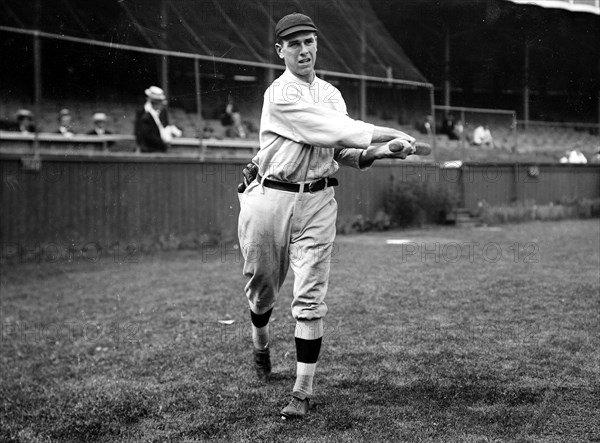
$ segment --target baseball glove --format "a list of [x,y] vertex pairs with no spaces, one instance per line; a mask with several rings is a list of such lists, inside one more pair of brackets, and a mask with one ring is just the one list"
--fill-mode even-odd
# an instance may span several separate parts
[[249,163],[242,169],[242,183],[239,183],[237,189],[239,193],[243,193],[248,186],[254,181],[258,173],[258,166],[253,163]]

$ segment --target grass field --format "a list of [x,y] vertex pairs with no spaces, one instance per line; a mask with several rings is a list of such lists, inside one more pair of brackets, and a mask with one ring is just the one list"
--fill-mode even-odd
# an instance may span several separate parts
[[338,237],[333,260],[326,329],[310,416],[303,421],[283,422],[278,414],[289,398],[295,375],[294,324],[290,316],[291,274],[272,317],[274,378],[267,386],[255,380],[251,360],[250,330],[238,250],[228,247],[144,255],[111,256],[95,261],[85,258],[4,265],[1,278],[0,441],[42,442],[51,441],[224,441],[244,441],[567,442],[600,441],[600,339],[600,224],[595,220],[506,225],[500,228],[429,228]]

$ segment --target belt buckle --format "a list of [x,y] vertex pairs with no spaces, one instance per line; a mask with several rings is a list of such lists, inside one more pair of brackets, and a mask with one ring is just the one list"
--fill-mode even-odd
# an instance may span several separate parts
[[324,189],[327,185],[327,178],[323,178],[316,181],[309,183],[309,191],[310,193],[317,192]]

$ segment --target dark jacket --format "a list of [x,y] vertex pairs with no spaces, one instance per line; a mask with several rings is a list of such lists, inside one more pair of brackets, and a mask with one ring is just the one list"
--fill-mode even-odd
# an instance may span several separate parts
[[[167,145],[161,138],[159,129],[154,120],[153,117],[142,108],[136,113],[136,117],[134,131],[136,141],[142,152],[167,152]],[[159,113],[159,119],[165,128],[168,124],[168,118],[165,108]]]

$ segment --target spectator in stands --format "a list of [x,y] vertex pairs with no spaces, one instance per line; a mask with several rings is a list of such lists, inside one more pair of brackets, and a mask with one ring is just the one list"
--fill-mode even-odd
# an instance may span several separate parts
[[580,151],[578,147],[576,147],[572,150],[567,150],[564,156],[560,159],[560,163],[581,164],[587,164],[587,159],[584,154]]
[[246,138],[246,133],[241,120],[241,116],[239,110],[235,104],[233,97],[229,93],[227,104],[224,112],[221,119],[221,122],[224,127],[226,127],[226,133],[227,137],[238,138]]
[[441,133],[447,135],[450,140],[459,140],[462,134],[462,122],[456,120],[452,114],[447,114],[442,124]]
[[169,124],[168,116],[166,108],[167,100],[165,93],[160,87],[155,86],[151,86],[145,90],[146,100],[144,107],[136,113],[136,117],[134,131],[137,144],[142,152],[166,152],[174,136],[179,137],[182,133],[177,127]]
[[202,136],[203,138],[212,139],[216,138],[214,133],[214,129],[213,128],[209,126],[205,126],[203,129],[203,133]]
[[[107,117],[105,113],[95,113],[92,118],[94,127],[85,134],[89,135],[98,136],[110,135],[113,133],[106,128]],[[114,146],[114,141],[104,141],[103,145],[104,149]]]
[[94,127],[85,134],[90,135],[95,135],[99,136],[112,134],[111,130],[106,129],[106,125],[107,117],[105,113],[95,113],[92,118],[93,123]]
[[419,131],[420,133],[430,135],[432,134],[433,124],[433,119],[431,115],[427,115],[415,123],[415,129]]
[[569,163],[578,164],[585,164],[587,163],[587,159],[584,154],[580,151],[579,146],[575,146],[573,150],[571,152],[569,156]]
[[461,120],[457,120],[454,124],[452,130],[452,134],[449,138],[456,140],[461,140],[463,136],[464,130],[464,126],[462,121]]
[[16,119],[18,126],[18,131],[24,134],[29,134],[34,133],[36,129],[33,120],[33,116],[32,112],[26,109],[20,109],[16,114]]
[[75,134],[72,123],[72,118],[69,110],[65,108],[60,111],[58,118],[59,126],[57,132],[61,134],[66,137],[71,137]]
[[494,143],[492,135],[487,124],[478,126],[474,129],[472,143],[477,146],[483,146],[494,147]]

